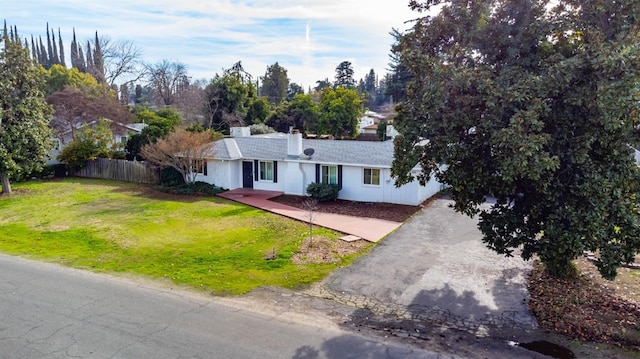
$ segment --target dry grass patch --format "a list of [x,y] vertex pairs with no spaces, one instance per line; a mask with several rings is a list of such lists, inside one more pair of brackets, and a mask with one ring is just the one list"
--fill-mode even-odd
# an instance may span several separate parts
[[311,240],[308,236],[300,246],[298,252],[293,255],[291,259],[293,263],[298,264],[329,263],[335,263],[340,261],[343,257],[360,252],[370,244],[363,240],[348,242],[337,239],[333,239],[322,236],[314,236]]

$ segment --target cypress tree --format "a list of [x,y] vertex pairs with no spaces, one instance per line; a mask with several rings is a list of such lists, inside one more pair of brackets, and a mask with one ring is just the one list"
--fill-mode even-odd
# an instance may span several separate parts
[[78,70],[82,72],[87,72],[84,55],[81,46],[78,46]]
[[85,53],[85,72],[94,75],[94,74],[93,67],[94,69],[93,62],[92,51],[91,46],[89,41],[87,41],[87,45]]
[[17,26],[14,25],[12,32],[12,41],[16,43],[20,43],[20,42],[17,30]]
[[36,62],[38,59],[38,50],[36,46],[35,45],[34,38],[33,40],[33,35],[31,35],[31,49],[32,57]]
[[64,50],[63,43],[60,32],[60,27],[58,30],[59,50],[59,62],[61,65],[66,67]]
[[51,66],[54,62],[54,55],[51,41],[49,31],[48,22],[47,25],[47,47],[48,53],[47,62],[45,66],[48,70]]
[[40,48],[38,62],[43,66],[48,69],[47,65],[49,61],[48,53],[47,52],[42,41],[42,37],[39,37],[39,46]]
[[93,56],[94,75],[99,83],[105,83],[106,81],[104,73],[104,63],[101,49],[100,45],[97,30],[95,36],[95,40]]
[[56,41],[55,36],[55,34],[52,29],[52,44],[53,52],[51,56],[52,65],[54,64],[58,64],[60,63],[58,53]]
[[72,38],[70,54],[71,60],[71,64],[72,68],[76,67],[74,68],[80,69],[79,60],[78,49],[75,32],[75,29],[73,29],[73,38]]

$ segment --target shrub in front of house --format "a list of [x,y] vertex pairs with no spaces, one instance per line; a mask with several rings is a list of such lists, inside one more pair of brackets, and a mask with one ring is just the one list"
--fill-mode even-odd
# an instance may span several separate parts
[[216,186],[212,184],[207,183],[198,181],[193,183],[188,184],[172,185],[161,185],[154,187],[157,189],[164,192],[175,194],[185,195],[208,196],[214,196],[219,193],[226,191],[224,188]]
[[165,167],[161,169],[161,174],[160,185],[162,186],[169,187],[173,187],[178,186],[186,184],[185,183],[184,177],[179,171],[172,167]]
[[306,190],[308,195],[317,200],[321,202],[334,201],[339,197],[340,186],[336,184],[320,183],[314,183],[309,184]]

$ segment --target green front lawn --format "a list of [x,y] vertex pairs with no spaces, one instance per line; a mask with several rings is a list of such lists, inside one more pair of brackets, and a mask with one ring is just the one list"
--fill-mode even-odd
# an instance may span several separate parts
[[[300,265],[293,264],[290,259],[308,234],[308,225],[219,198],[207,198],[167,195],[141,185],[101,180],[67,179],[62,181],[29,182],[14,185],[14,195],[0,197],[0,251],[17,255],[24,255],[100,272],[123,272],[161,278],[220,294],[242,294],[260,286],[280,286],[293,289],[320,280],[337,267],[348,264],[355,256],[348,256],[335,263]],[[328,230],[315,228],[314,234],[336,239],[337,234]],[[278,252],[275,260],[264,259],[274,248]]]

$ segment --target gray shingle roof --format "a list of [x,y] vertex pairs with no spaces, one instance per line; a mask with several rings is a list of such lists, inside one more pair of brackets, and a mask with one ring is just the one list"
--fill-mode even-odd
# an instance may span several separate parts
[[[392,141],[379,142],[367,141],[321,140],[311,140],[303,139],[302,145],[303,149],[314,148],[314,153],[309,160],[304,155],[300,160],[305,162],[318,163],[364,165],[382,167],[391,167],[393,159],[393,145]],[[227,160],[242,159],[273,160],[283,160],[287,158],[287,140],[285,136],[279,137],[270,137],[253,136],[249,137],[226,138],[213,144],[214,158]]]

